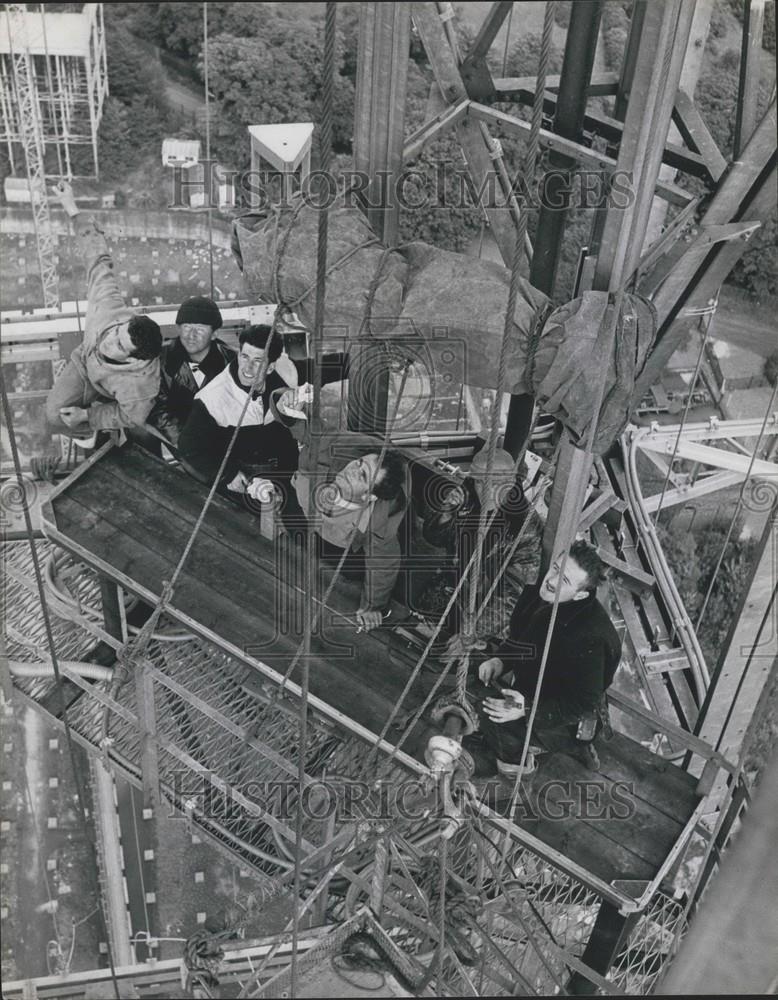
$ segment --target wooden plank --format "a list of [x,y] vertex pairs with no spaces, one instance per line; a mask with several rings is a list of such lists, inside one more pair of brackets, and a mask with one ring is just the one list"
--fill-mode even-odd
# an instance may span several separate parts
[[[653,869],[651,878],[656,872],[683,830],[683,822],[658,811],[650,804],[627,790],[626,794],[617,792],[614,799],[613,781],[606,775],[589,770],[579,761],[564,753],[550,754],[532,787],[542,791],[549,805],[562,805],[571,798],[581,813],[572,812],[566,823],[582,824],[643,860]],[[636,778],[632,776],[628,784],[637,785]],[[618,807],[619,811],[611,814],[610,806]]]
[[654,577],[642,569],[623,560],[614,555],[606,548],[596,545],[596,550],[602,562],[620,576],[625,586],[637,594],[646,596],[650,595],[656,582]]
[[636,796],[653,805],[656,810],[684,823],[692,813],[698,802],[695,790],[696,778],[671,762],[652,753],[641,744],[615,732],[611,740],[598,740],[596,745],[600,759],[599,772],[612,780],[632,782]]
[[563,822],[521,820],[518,825],[547,845],[547,846],[609,884],[615,879],[636,879],[648,881],[656,874],[656,867],[610,839],[597,829],[579,821],[570,820]]
[[[54,502],[62,529],[86,548],[157,594],[178,558],[191,528],[184,519],[160,518],[154,499],[137,492],[131,499],[126,483],[105,476],[97,484],[94,477],[78,482],[72,492]],[[277,632],[272,615],[256,614],[269,583],[276,593],[281,586],[289,597],[292,592],[253,559],[257,545],[244,552],[227,549],[205,536],[194,545],[187,567],[179,580],[173,604],[219,635],[224,635],[265,662],[285,667],[297,648],[298,634]],[[411,668],[377,636],[349,634],[348,645],[341,641],[343,628],[329,628],[314,644],[316,663],[311,676],[311,692],[377,733],[398,696]],[[416,697],[409,696],[407,708],[419,703]],[[369,673],[364,669],[365,662],[371,664]]]

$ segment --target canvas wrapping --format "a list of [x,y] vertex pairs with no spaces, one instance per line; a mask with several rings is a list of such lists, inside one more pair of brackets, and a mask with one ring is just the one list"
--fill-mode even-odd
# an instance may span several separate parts
[[[431,373],[448,372],[448,379],[484,389],[496,389],[511,272],[499,263],[468,257],[416,241],[386,252],[358,208],[345,206],[341,200],[329,210],[324,349],[346,349],[360,337],[373,336],[385,341],[416,339]],[[656,316],[649,302],[627,293],[612,337],[611,297],[605,292],[589,292],[551,312],[549,298],[521,277],[503,379],[505,392],[534,394],[543,410],[560,419],[580,445],[586,442],[603,371],[608,375],[593,451],[605,452],[627,422],[636,377],[642,369],[656,332]],[[259,300],[279,303],[294,310],[309,329],[314,323],[318,210],[299,198],[287,206],[277,206],[239,218],[234,225],[233,250],[252,294]]]

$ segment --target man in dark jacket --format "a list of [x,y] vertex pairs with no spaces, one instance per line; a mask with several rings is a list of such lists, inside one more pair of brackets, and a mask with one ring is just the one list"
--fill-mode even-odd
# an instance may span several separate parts
[[213,336],[222,325],[222,316],[216,303],[208,297],[191,297],[183,302],[176,315],[179,337],[164,344],[160,360],[160,391],[148,420],[173,446],[177,446],[182,428],[190,414],[196,393],[223,371],[235,356],[235,352],[223,342]]
[[[461,486],[454,487],[437,510],[430,510],[425,517],[422,530],[426,541],[449,552],[456,569],[448,575],[452,586],[464,575],[477,546],[482,509],[486,509],[486,533],[484,539],[479,587],[479,603],[497,576],[508,548],[525,521],[529,508],[521,486],[516,477],[514,460],[509,453],[501,449],[495,451],[490,477],[487,483],[487,449],[483,448],[474,457],[467,477]],[[465,609],[469,606],[469,583],[463,587],[446,620],[445,627],[452,636],[462,630]],[[531,535],[532,544],[538,549],[536,535]]]
[[[293,362],[283,353],[281,339],[266,324],[246,327],[239,336],[240,349],[238,354],[223,371],[197,392],[188,418],[179,436],[179,458],[186,469],[202,481],[210,484],[216,475],[240,420],[240,428],[222,476],[221,487],[242,494],[253,477],[260,476],[276,482],[285,494],[290,494],[289,479],[298,466],[298,447],[288,428],[273,418],[269,403],[271,393],[278,388],[297,384],[297,370]],[[260,384],[256,384],[263,367],[265,374]]]
[[[534,697],[555,597],[559,593],[558,613],[550,645],[542,686],[540,690],[531,742],[543,751],[574,747],[580,721],[596,713],[619,665],[621,642],[603,606],[596,600],[596,587],[602,576],[602,565],[594,549],[583,541],[576,541],[570,549],[563,576],[560,580],[560,559],[555,562],[539,586],[525,587],[513,611],[508,636],[497,649],[496,655],[482,662],[477,670],[481,683],[496,689],[498,678],[511,671],[513,675],[511,687],[502,689],[503,699],[493,696],[483,699],[481,730],[486,741],[497,757],[498,772],[511,776],[517,775],[526,734],[527,702]],[[527,755],[526,773],[535,770],[534,753]]]

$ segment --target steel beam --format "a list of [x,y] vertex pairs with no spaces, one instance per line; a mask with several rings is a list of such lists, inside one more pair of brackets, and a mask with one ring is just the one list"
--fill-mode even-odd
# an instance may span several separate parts
[[[531,103],[537,81],[534,76],[495,79],[495,89],[499,91],[501,97],[513,96],[522,103]],[[615,96],[618,85],[618,75],[610,71],[593,73],[587,92],[587,97],[610,96]],[[553,101],[553,94],[558,91],[561,78],[559,74],[549,74],[546,79],[545,91],[549,95],[549,99]]]
[[504,21],[513,7],[511,0],[501,0],[493,3],[485,16],[475,40],[461,65],[461,71],[464,83],[470,96],[482,100],[491,99],[494,95],[494,83],[486,61],[486,56]]
[[[618,169],[633,176],[634,202],[625,210],[613,204],[607,208],[593,278],[594,290],[618,292],[638,266],[670,121],[690,28],[693,7],[680,0],[652,0],[651,4],[637,6],[644,11],[644,20],[618,158]],[[543,570],[547,567],[551,556],[568,549],[574,538],[592,465],[592,453],[576,448],[566,432],[560,450],[543,541]]]
[[684,90],[680,90],[676,96],[673,122],[686,145],[703,157],[710,175],[717,183],[728,167],[726,159],[719,149],[708,128],[690,96]]
[[[636,384],[635,399],[640,399],[660,376],[673,354],[685,340],[698,318],[684,318],[683,311],[696,309],[715,302],[722,283],[746,248],[743,240],[716,243],[691,276],[675,268],[662,286],[663,299],[673,306],[663,306],[666,315],[659,328],[655,345]],[[701,222],[705,226],[723,225],[741,221],[759,221],[767,219],[776,206],[776,153],[775,149],[776,103],[774,99],[742,155],[732,166],[721,182]]]
[[[591,77],[599,32],[602,9],[602,0],[572,5],[553,127],[553,133],[575,142],[581,142],[586,110],[587,90]],[[549,160],[549,169],[544,180],[544,197],[538,220],[530,278],[530,283],[552,298],[570,197],[570,187],[577,160],[552,151]]]
[[426,143],[437,137],[440,133],[459,124],[468,112],[470,101],[464,100],[445,109],[426,122],[409,137],[403,150],[403,159],[404,163],[416,157],[421,151]]
[[[713,416],[710,420],[683,424],[683,439],[689,441],[728,440],[732,438],[746,438],[778,434],[778,414],[769,415],[766,424],[763,417],[754,419],[721,420]],[[638,447],[643,447],[642,442],[675,441],[682,425],[676,424],[671,425],[665,424],[638,431]]]
[[[614,157],[544,129],[539,131],[539,143],[542,148],[576,161],[582,166],[586,166],[601,171],[608,177],[618,169],[618,162]],[[510,114],[477,102],[472,102],[468,109],[468,116],[499,127],[510,133],[528,139],[531,124]],[[692,196],[684,189],[670,183],[658,181],[656,185],[656,194],[670,203],[683,207],[692,200]]]
[[[636,914],[625,916],[612,904],[604,899],[600,905],[592,931],[581,958],[583,965],[605,976],[610,969],[638,919]],[[566,985],[569,995],[597,995],[597,987],[588,977],[575,970]]]
[[719,244],[740,241],[746,242],[759,227],[760,222],[736,222],[728,225],[699,225],[697,238],[689,245],[680,258],[675,260],[671,271],[667,278],[653,293],[651,298],[657,313],[658,323],[660,328],[672,311],[677,299],[677,289],[690,282],[712,249]]
[[745,0],[738,97],[733,144],[733,159],[737,159],[753,132],[757,122],[757,110],[761,69],[761,57],[765,4],[765,0]]
[[[406,2],[390,2],[379,4],[362,2],[360,10],[354,137],[354,162],[356,170],[368,177],[366,189],[366,216],[377,235],[386,246],[397,244],[400,206],[395,189],[403,162],[404,116],[410,36],[410,4]],[[369,331],[360,331],[361,342],[352,355],[348,400],[348,427],[352,430],[384,433],[386,425],[389,389],[389,373],[380,358],[381,345],[369,342]]]
[[652,0],[645,8],[644,22],[618,158],[618,169],[632,175],[635,199],[627,210],[611,206],[607,213],[593,283],[595,289],[616,291],[636,269],[640,258],[652,203],[688,40],[694,6],[679,0]]
[[[510,268],[515,244],[515,228],[508,207],[510,193],[503,190],[493,164],[488,134],[483,134],[480,121],[469,115],[456,125],[456,135],[476,190],[483,193],[480,198],[490,224],[490,228],[505,264]],[[461,102],[469,97],[455,53],[448,39],[435,2],[413,2],[412,7],[412,18],[421,38],[443,100],[450,104]]]
[[778,656],[778,608],[776,601],[778,574],[778,513],[774,507],[765,526],[750,581],[742,596],[714,671],[705,701],[701,710],[696,731],[700,737],[714,747],[733,763],[739,763],[745,736],[765,686]]
[[729,472],[718,472],[708,476],[699,478],[692,484],[679,486],[666,490],[663,497],[661,493],[644,497],[643,502],[646,512],[650,514],[660,509],[660,500],[662,510],[678,504],[685,503],[700,497],[737,485],[743,481],[745,474]]
[[[677,143],[666,141],[663,153],[663,163],[690,175],[706,180],[712,180],[708,164],[704,156]],[[619,146],[623,136],[623,124],[617,119],[588,109],[584,119],[584,128],[586,132],[592,132],[605,139],[613,146]],[[495,100],[499,102],[514,100],[521,104],[531,105],[534,98],[535,86],[528,78],[521,78],[514,81],[495,81],[495,86],[498,92]],[[556,94],[547,89],[544,98],[544,113],[549,117],[554,115],[557,101]],[[500,92],[500,83],[514,83],[517,89]],[[593,96],[592,91],[600,91],[604,88],[594,87],[588,96]]]
[[[602,11],[601,1],[572,5],[554,118],[553,133],[579,144],[582,137],[588,90],[593,68]],[[544,196],[539,215],[530,271],[530,283],[552,298],[570,198],[570,184],[579,159],[552,152],[549,161],[549,170],[544,179]],[[534,409],[531,397],[524,394],[511,397],[506,421],[505,448],[513,455],[519,454],[529,434]]]
[[401,170],[403,158],[404,115],[407,79],[407,60],[410,43],[410,3],[396,2],[378,4],[362,2],[360,9],[354,131],[354,168],[369,178],[365,193],[367,201],[366,216],[381,242],[393,246],[397,241],[400,208],[393,186]]
[[778,481],[778,465],[758,459],[753,459],[741,454],[681,439],[676,445],[671,441],[652,444],[645,440],[641,447],[646,450],[654,449],[663,454],[674,455],[675,457],[738,473],[745,477],[749,471],[754,478]]

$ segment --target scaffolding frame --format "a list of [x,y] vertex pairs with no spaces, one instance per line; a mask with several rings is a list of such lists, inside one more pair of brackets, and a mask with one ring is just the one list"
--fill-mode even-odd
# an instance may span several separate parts
[[[41,137],[44,176],[65,176],[69,179],[79,172],[74,162],[74,148],[89,146],[91,151],[91,171],[85,175],[99,178],[98,133],[105,99],[108,94],[107,57],[102,3],[86,3],[80,13],[46,13],[42,4],[38,11],[26,4],[8,4],[9,25],[8,38],[0,41],[0,139],[6,146],[12,171],[24,163],[25,136],[26,128],[22,115],[22,95],[34,111]],[[27,55],[29,95],[20,93],[17,70],[18,54],[26,50]],[[56,150],[58,170],[46,169],[45,154],[51,148]]]

